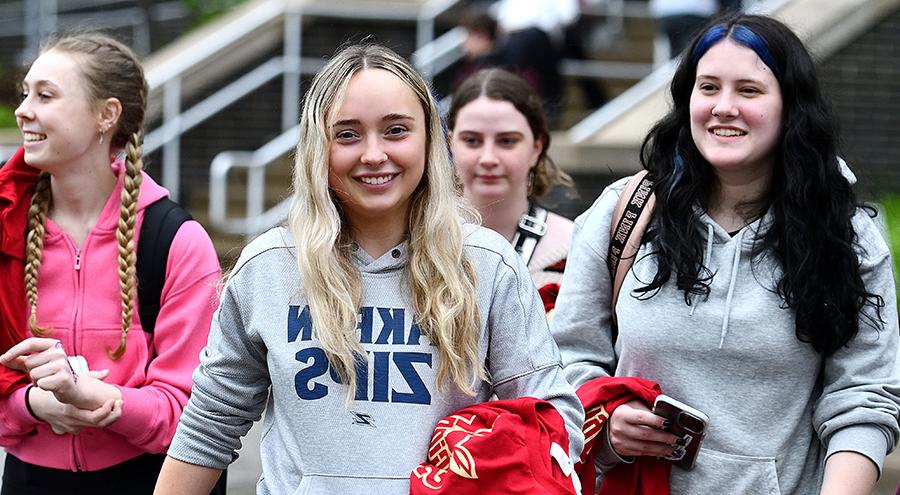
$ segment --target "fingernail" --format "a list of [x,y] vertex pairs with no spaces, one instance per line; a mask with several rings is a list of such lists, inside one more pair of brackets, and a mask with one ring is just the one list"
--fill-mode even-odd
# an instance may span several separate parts
[[686,452],[683,448],[677,447],[671,452],[671,457],[677,459],[675,460],[679,460],[684,457],[684,456]]
[[663,429],[667,429],[669,428],[671,424],[670,420],[666,419],[662,421],[662,427]]
[[676,444],[680,446],[684,446],[687,444],[687,440],[686,439],[682,437],[683,438],[677,438],[676,440]]

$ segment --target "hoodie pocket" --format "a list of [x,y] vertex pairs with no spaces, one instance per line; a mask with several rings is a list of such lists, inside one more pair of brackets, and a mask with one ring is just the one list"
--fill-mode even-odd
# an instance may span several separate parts
[[293,491],[291,495],[322,495],[375,493],[379,494],[390,493],[409,493],[409,478],[389,478],[347,477],[327,475],[305,475],[301,480],[297,489]]
[[96,326],[82,330],[81,346],[80,350],[88,362],[89,369],[94,370],[110,369],[109,374],[104,381],[108,383],[131,387],[141,387],[146,381],[146,370],[150,360],[150,355],[148,338],[139,326],[132,327],[126,338],[126,345],[124,354],[118,359],[111,358],[108,353],[118,347],[122,334],[121,326]]
[[781,495],[774,457],[760,457],[731,454],[703,448],[699,452],[695,468],[691,471],[684,471],[673,467],[671,481],[671,494],[728,493],[739,493],[745,495]]

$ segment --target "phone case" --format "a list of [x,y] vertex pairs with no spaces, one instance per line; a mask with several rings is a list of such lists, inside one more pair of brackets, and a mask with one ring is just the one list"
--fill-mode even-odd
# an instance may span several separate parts
[[698,454],[700,445],[707,431],[709,423],[709,418],[706,414],[671,397],[662,394],[657,397],[653,407],[653,413],[669,420],[670,424],[665,430],[686,440],[686,445],[679,448],[680,453],[666,458],[679,468],[689,470],[693,468]]

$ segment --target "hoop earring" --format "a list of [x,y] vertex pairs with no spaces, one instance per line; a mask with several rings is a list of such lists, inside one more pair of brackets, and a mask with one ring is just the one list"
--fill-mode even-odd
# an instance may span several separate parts
[[102,145],[104,141],[104,130],[105,129],[101,128],[99,130],[99,144]]
[[534,183],[535,171],[536,166],[530,169],[527,177],[527,181],[526,186],[527,194],[529,197],[532,195]]

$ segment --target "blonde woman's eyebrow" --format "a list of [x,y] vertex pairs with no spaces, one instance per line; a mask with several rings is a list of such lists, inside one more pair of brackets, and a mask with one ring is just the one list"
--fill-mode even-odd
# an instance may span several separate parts
[[[382,122],[392,122],[402,120],[414,121],[415,119],[411,116],[405,114],[395,113],[384,115],[381,119]],[[361,121],[358,119],[343,119],[333,123],[332,127],[345,126],[349,126],[360,125]]]
[[360,120],[356,119],[342,119],[344,120],[340,120],[333,123],[332,127],[347,126],[359,125],[360,124]]
[[414,120],[413,117],[405,114],[395,113],[390,113],[381,118],[382,122],[387,122],[399,120]]

